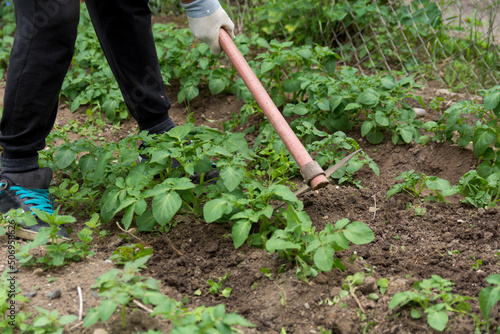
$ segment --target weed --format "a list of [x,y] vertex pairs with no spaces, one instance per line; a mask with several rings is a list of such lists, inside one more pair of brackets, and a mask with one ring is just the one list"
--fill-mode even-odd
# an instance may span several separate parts
[[363,223],[359,222],[350,222],[345,218],[337,221],[334,226],[328,223],[323,231],[319,232],[315,232],[315,228],[311,226],[311,222],[306,215],[297,211],[290,205],[287,211],[287,226],[283,229],[277,229],[266,244],[266,249],[271,252],[277,251],[282,256],[297,263],[297,274],[300,278],[305,279],[309,276],[316,276],[319,271],[328,271],[334,268],[345,269],[339,259],[335,259],[335,252],[349,249],[349,241],[355,244],[363,244],[371,242],[374,238],[373,231]]
[[412,195],[417,200],[422,194],[424,190],[430,190],[433,194],[425,197],[425,199],[431,201],[431,200],[445,202],[444,197],[453,195],[458,191],[457,187],[452,187],[448,181],[434,176],[428,176],[424,174],[418,174],[413,170],[402,172],[395,180],[403,180],[403,182],[394,185],[387,193],[387,198],[388,198],[397,193],[404,191]]
[[131,262],[146,256],[150,256],[153,252],[153,249],[149,248],[145,248],[142,244],[138,243],[139,244],[134,244],[122,246],[118,247],[115,251],[113,251],[112,255],[108,260],[112,260],[115,265],[124,265],[128,262]]
[[230,294],[232,290],[231,288],[226,288],[222,290],[223,286],[223,285],[227,280],[229,277],[230,273],[227,273],[224,277],[220,277],[217,282],[211,279],[208,280],[207,283],[210,286],[209,291],[210,293],[215,295],[216,294],[222,289],[221,294],[225,297],[229,297]]
[[471,307],[467,300],[473,299],[472,298],[451,293],[453,283],[449,280],[443,279],[436,275],[432,275],[430,279],[414,282],[413,289],[395,294],[392,298],[389,304],[389,308],[393,309],[399,306],[408,305],[411,309],[411,313],[412,318],[418,319],[422,317],[421,309],[423,309],[427,319],[428,324],[433,328],[439,331],[444,330],[448,322],[449,317],[447,312],[456,312],[460,314],[469,314]]
[[493,308],[500,300],[500,274],[492,274],[485,279],[491,285],[482,289],[479,294],[479,303],[484,320],[486,320],[486,325],[487,331],[489,334],[490,320],[489,316]]

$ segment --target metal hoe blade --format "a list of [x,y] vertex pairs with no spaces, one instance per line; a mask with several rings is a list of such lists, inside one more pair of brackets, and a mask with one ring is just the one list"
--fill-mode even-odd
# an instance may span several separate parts
[[[329,168],[325,171],[326,177],[327,178],[329,178],[332,174],[338,170],[343,166],[358,153],[363,149],[360,149],[356,151],[347,156],[333,166]],[[293,193],[297,196],[297,197],[311,190],[312,189],[309,185],[305,185],[298,190]]]

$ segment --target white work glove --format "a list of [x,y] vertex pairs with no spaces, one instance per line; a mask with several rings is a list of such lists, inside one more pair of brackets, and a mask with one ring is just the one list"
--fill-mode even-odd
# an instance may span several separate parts
[[233,39],[234,37],[234,23],[228,16],[225,10],[221,6],[218,0],[196,0],[189,3],[183,3],[181,0],[181,6],[185,8],[187,14],[189,26],[194,36],[200,40],[208,44],[213,54],[217,55],[221,53],[221,47],[219,43],[219,29],[224,28]]

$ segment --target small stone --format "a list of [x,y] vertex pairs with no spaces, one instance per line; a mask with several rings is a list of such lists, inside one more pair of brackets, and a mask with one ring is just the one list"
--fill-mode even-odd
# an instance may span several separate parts
[[438,89],[435,91],[435,95],[438,96],[449,96],[457,94],[455,93],[450,92],[448,89]]
[[319,273],[315,279],[314,281],[316,284],[320,284],[323,285],[328,284],[328,277],[323,273]]
[[426,115],[427,113],[425,109],[419,108],[413,108],[413,109],[417,116],[421,117]]
[[104,261],[104,262],[108,264],[112,264],[113,263],[112,260],[108,259]]
[[310,305],[307,303],[305,303],[304,306],[306,309],[310,309]]
[[377,280],[374,277],[370,276],[366,276],[363,282],[359,288],[360,291],[367,295],[373,293],[377,291],[377,283],[376,285]]
[[485,214],[486,210],[483,208],[479,208],[477,211],[479,215],[481,215]]
[[23,294],[24,297],[28,298],[32,298],[36,296],[37,295],[37,291],[33,291],[35,292],[27,293]]
[[59,288],[54,291],[48,294],[47,295],[47,296],[50,300],[58,298],[60,298],[62,293],[61,294],[61,290]]
[[42,268],[38,268],[34,270],[33,273],[38,276],[42,276],[43,274],[43,270]]
[[105,329],[99,328],[100,329],[95,329],[93,333],[94,334],[109,334]]

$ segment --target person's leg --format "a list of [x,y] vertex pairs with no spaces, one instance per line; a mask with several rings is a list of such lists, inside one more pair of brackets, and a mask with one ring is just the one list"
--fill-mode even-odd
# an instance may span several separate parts
[[[0,145],[4,148],[0,160],[2,168],[0,178],[0,213],[6,213],[12,209],[22,208],[26,211],[35,208],[51,213],[53,209],[50,195],[48,189],[52,176],[50,168],[38,168],[38,151],[44,149],[46,137],[51,130],[56,118],[59,92],[73,55],[79,16],[79,0],[14,0],[14,5],[17,29],[7,71],[7,81],[4,99],[4,109],[0,125]],[[48,225],[38,219],[38,225],[31,227],[24,226],[22,232],[28,232],[28,238],[33,238],[40,228]],[[68,237],[67,233],[61,229],[59,237]]]
[[0,124],[0,144],[3,148],[3,153],[1,158],[2,172],[21,172],[38,168],[38,151],[45,148],[45,139],[51,130],[56,117],[59,92],[73,55],[76,33],[79,17],[79,0],[14,0],[14,4],[17,28],[8,66],[3,115]]
[[86,4],[96,32],[103,50],[121,90],[124,99],[130,113],[136,120],[140,130],[146,130],[153,134],[165,132],[174,127],[173,121],[169,116],[170,102],[166,94],[161,74],[151,27],[151,14],[147,0],[87,0]]

